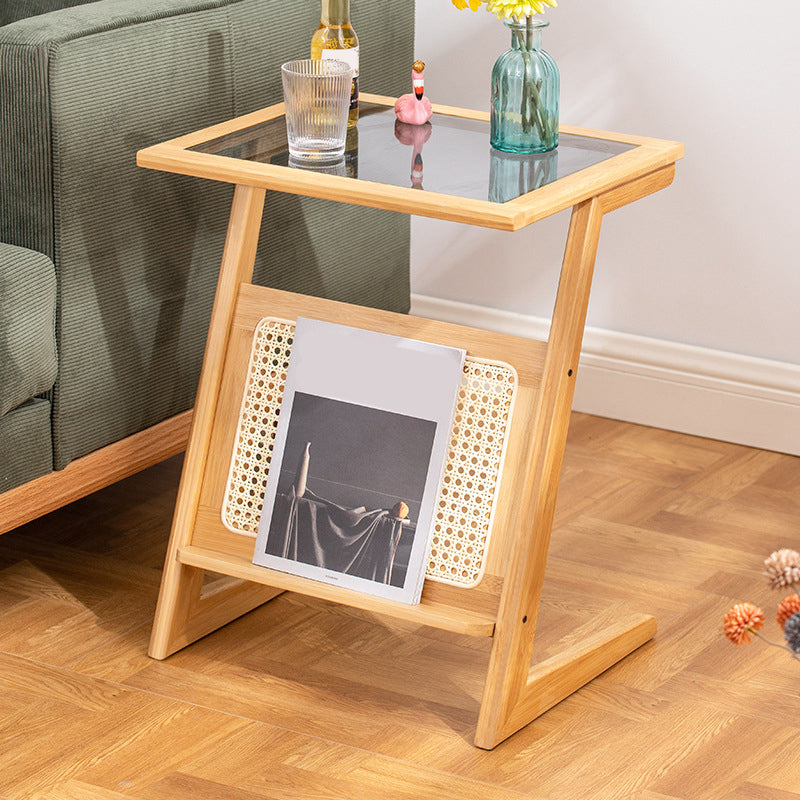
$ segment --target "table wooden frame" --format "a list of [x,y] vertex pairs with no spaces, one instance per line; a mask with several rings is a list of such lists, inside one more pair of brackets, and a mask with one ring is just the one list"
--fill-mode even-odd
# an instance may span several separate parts
[[[150,656],[161,659],[287,590],[468,635],[494,638],[475,738],[475,745],[489,750],[655,635],[655,618],[637,613],[531,668],[533,641],[601,222],[604,214],[670,185],[683,148],[679,143],[562,127],[562,132],[634,144],[634,148],[503,204],[464,199],[194,151],[187,149],[283,114],[282,104],[140,151],[139,166],[233,183],[236,187],[151,642]],[[230,532],[221,523],[220,512],[253,330],[261,316],[308,316],[465,348],[471,356],[508,361],[519,371],[519,386],[485,575],[478,587],[469,590],[427,580],[420,605],[405,605],[252,565],[253,540]],[[514,231],[571,206],[572,214],[548,341],[539,342],[267,289],[250,284],[267,189]],[[436,113],[482,119],[485,114],[434,105]],[[392,99],[362,94],[364,101],[390,106]],[[227,577],[203,586],[206,571]]]

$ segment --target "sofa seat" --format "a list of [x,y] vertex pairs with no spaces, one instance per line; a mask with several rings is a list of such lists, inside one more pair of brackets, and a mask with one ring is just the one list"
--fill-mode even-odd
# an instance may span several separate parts
[[56,282],[54,267],[48,256],[23,248],[0,243],[0,454],[0,493],[52,470],[52,449],[49,399],[39,396],[49,392],[55,381],[57,369],[55,332]]

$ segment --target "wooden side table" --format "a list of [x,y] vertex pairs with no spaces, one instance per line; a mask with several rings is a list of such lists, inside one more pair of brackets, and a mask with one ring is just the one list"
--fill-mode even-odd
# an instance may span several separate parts
[[[494,638],[475,738],[478,747],[491,748],[654,636],[656,619],[637,613],[531,668],[533,641],[602,216],[669,185],[684,147],[678,143],[561,126],[560,146],[554,153],[530,157],[508,156],[489,150],[487,114],[435,105],[432,127],[424,130],[420,164],[414,130],[395,128],[392,99],[362,94],[357,177],[348,176],[346,163],[320,172],[288,166],[282,104],[140,151],[139,166],[233,183],[236,188],[149,653],[159,660],[287,590],[469,635]],[[485,572],[478,586],[467,588],[426,581],[420,605],[404,605],[252,565],[253,540],[231,532],[221,523],[221,509],[253,333],[259,320],[267,315],[290,319],[305,316],[466,348],[469,356],[506,361],[516,369],[519,382]],[[539,342],[267,289],[250,283],[267,189],[512,231],[572,206],[572,214],[548,341]],[[206,570],[226,577],[204,587]]]

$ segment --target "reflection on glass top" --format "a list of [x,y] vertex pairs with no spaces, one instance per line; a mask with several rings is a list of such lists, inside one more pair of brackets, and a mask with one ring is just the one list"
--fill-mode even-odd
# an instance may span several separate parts
[[[379,183],[416,188],[466,198],[504,202],[633,148],[633,145],[561,133],[558,148],[550,153],[535,155],[521,155],[502,153],[489,147],[489,123],[437,114],[423,127],[397,122],[393,108],[361,102],[358,127],[349,133],[347,151],[343,160],[336,164],[317,167],[315,171],[348,176]],[[192,148],[197,151],[268,163],[290,166],[288,153],[284,118],[280,117]]]

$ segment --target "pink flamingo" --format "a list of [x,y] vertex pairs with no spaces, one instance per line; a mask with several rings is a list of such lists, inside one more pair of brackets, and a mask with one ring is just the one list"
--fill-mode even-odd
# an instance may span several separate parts
[[429,121],[433,113],[430,101],[424,96],[424,72],[425,66],[424,62],[417,60],[412,66],[412,77],[413,93],[405,94],[398,98],[395,103],[395,112],[397,117],[401,122],[414,125],[423,125]]

